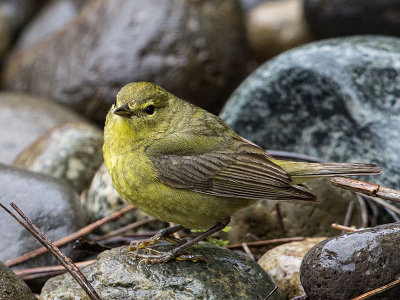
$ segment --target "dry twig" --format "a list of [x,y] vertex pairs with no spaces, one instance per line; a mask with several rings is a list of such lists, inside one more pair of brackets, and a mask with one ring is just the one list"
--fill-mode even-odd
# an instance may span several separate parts
[[[85,227],[76,232],[69,235],[61,239],[54,242],[55,247],[59,247],[77,239],[86,235],[107,222],[119,218],[123,214],[136,208],[131,205],[126,207]],[[10,267],[19,264],[25,261],[38,256],[47,252],[47,249],[44,247],[40,248],[25,254],[12,260],[5,262],[6,267]]]
[[40,230],[27,216],[25,216],[15,203],[9,203],[17,212],[23,219],[27,224],[26,224],[15,215],[2,204],[0,203],[1,207],[16,220],[29,232],[49,251],[53,254],[53,255],[64,267],[84,290],[87,294],[92,300],[101,300],[99,296],[90,283],[81,272],[74,263],[59,250]]

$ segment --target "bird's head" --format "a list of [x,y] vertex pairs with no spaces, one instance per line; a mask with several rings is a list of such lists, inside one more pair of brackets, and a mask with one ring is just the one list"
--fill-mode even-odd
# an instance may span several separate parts
[[114,138],[118,138],[122,136],[129,138],[131,140],[136,140],[144,137],[149,138],[153,137],[157,133],[163,131],[168,124],[169,116],[170,112],[168,108],[170,101],[174,96],[159,86],[148,82],[134,82],[126,85],[121,89],[117,95],[116,103],[111,108],[107,116],[106,125],[106,131],[111,129]]

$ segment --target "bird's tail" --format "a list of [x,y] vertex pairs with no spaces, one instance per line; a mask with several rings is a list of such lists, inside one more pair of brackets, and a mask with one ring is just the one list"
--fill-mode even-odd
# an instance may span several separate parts
[[378,165],[374,164],[352,163],[314,163],[300,162],[277,160],[273,159],[272,161],[279,166],[289,174],[292,178],[293,184],[298,184],[306,181],[313,178],[320,177],[326,177],[341,176],[345,175],[349,176],[354,175],[372,175],[379,174],[383,171]]

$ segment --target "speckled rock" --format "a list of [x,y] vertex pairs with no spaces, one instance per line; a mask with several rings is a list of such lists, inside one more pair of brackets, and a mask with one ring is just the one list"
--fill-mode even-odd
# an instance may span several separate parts
[[[0,202],[6,206],[11,202],[16,203],[20,208],[47,236],[50,240],[54,241],[78,230],[86,224],[86,215],[79,201],[79,197],[70,185],[55,178],[44,175],[23,170],[14,169],[0,164]],[[26,253],[41,247],[41,244],[33,237],[16,221],[3,210],[0,210],[0,261],[8,261]],[[19,268],[35,267],[54,264],[58,264],[58,261],[49,254],[45,254],[17,266]],[[72,250],[72,246],[68,245],[61,248],[64,254],[72,258],[76,257],[76,252]]]
[[142,80],[156,83],[183,98],[193,102],[214,112],[218,111],[232,91],[244,77],[247,56],[245,36],[240,6],[236,0],[178,1],[174,0],[158,1],[97,0],[89,3],[74,20],[49,38],[32,46],[23,52],[14,52],[3,74],[3,85],[11,89],[45,96],[65,104],[85,115],[102,122],[119,89],[128,82]]
[[[174,261],[162,264],[138,264],[139,260],[135,260],[131,254],[124,249],[116,248],[110,251],[106,251],[99,255],[95,263],[84,268],[83,272],[90,280],[94,288],[102,299],[234,299],[263,299],[271,292],[275,285],[270,279],[265,271],[253,261],[246,257],[220,247],[200,246],[195,248],[193,253],[205,255],[209,259],[209,263],[195,263],[187,261],[180,262]],[[55,299],[74,299],[79,296],[83,300],[89,299],[70,275],[62,275],[49,280],[44,287],[40,296],[40,300]],[[284,299],[278,289],[269,299]]]
[[[400,250],[400,225],[394,223],[371,228],[351,233],[346,234],[333,238],[324,241],[312,248],[306,255],[303,260],[300,271],[301,281],[306,292],[312,299],[352,299],[366,292],[382,286],[398,278],[400,271],[400,259],[397,257]],[[371,299],[398,299],[400,292],[400,287],[397,286]]]
[[256,56],[258,60],[262,62],[271,58],[274,56],[292,48],[312,41],[313,37],[303,16],[302,0],[283,0],[279,1],[266,2],[260,5],[251,10],[247,15],[246,20],[246,29],[250,47]]
[[221,115],[239,134],[267,149],[278,149],[316,156],[328,161],[367,162],[380,164],[384,171],[384,175],[373,177],[373,181],[394,188],[400,188],[400,129],[400,100],[398,96],[400,92],[400,40],[396,38],[375,36],[362,36],[321,41],[289,51],[262,65],[239,86],[225,106]]
[[54,128],[42,136],[20,154],[14,162],[14,166],[64,179],[70,183],[79,193],[88,188],[95,173],[103,161],[102,153],[103,135],[101,130],[89,124],[75,122],[77,123],[65,123]]
[[261,266],[275,282],[287,299],[291,299],[294,297],[304,295],[305,293],[300,281],[300,266],[303,258],[307,251],[317,244],[325,239],[323,236],[319,238],[308,238],[302,241],[291,242],[275,247],[264,254],[258,261]]
[[0,299],[5,300],[9,299],[28,300],[34,300],[35,298],[30,290],[26,284],[8,268],[0,261]]
[[324,38],[362,34],[378,34],[396,36],[400,36],[400,1],[396,0],[387,0],[383,1],[369,0],[304,0],[304,9],[307,20],[313,32],[320,38]]
[[[90,221],[93,222],[109,215],[129,205],[129,203],[121,198],[115,189],[113,185],[104,162],[94,176],[85,201],[85,205]],[[104,234],[131,223],[149,218],[149,216],[140,210],[136,209],[123,215],[113,222],[109,222],[100,227],[96,232]],[[162,229],[165,225],[165,223],[160,221],[156,221],[143,226],[135,230],[136,232],[151,231]]]
[[58,105],[47,101],[43,99],[21,94],[6,92],[0,92],[0,163],[11,164],[17,155],[48,130],[53,127],[61,123],[82,120],[77,115]]
[[[333,236],[337,234],[337,230],[331,228],[331,223],[336,223],[343,224],[348,206],[350,201],[354,201],[353,195],[349,192],[331,185],[329,179],[318,179],[313,181],[307,182],[307,186],[311,188],[311,192],[316,195],[319,201],[313,203],[300,201],[298,202],[280,202],[279,209],[282,217],[283,231],[280,224],[276,207],[276,201],[261,201],[254,205],[240,211],[233,216],[230,225],[232,229],[228,232],[223,234],[224,238],[228,240],[232,243],[239,243],[245,241],[250,241],[270,239],[283,237],[306,236]],[[358,210],[355,208],[350,225],[358,226]]]
[[50,36],[65,26],[65,25],[76,17],[82,7],[92,0],[53,0],[47,2],[45,6],[41,10],[33,19],[29,24],[22,32],[15,49],[19,51],[33,45],[37,42]]

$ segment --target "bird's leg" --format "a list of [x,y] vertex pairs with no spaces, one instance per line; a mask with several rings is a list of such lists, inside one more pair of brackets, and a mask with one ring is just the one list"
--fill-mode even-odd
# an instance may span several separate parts
[[202,260],[207,262],[207,259],[201,255],[197,255],[185,254],[184,251],[190,247],[214,233],[219,231],[225,227],[227,223],[217,223],[217,224],[205,232],[199,235],[195,238],[183,244],[176,247],[171,250],[164,252],[158,251],[153,249],[151,254],[145,254],[135,253],[135,258],[141,259],[145,262],[150,263],[157,263],[166,262],[172,259],[181,260],[191,260],[195,262]]
[[147,239],[137,242],[138,241],[133,241],[129,246],[129,251],[140,249],[156,244],[162,241],[162,240],[166,240],[172,243],[178,244],[176,243],[182,243],[181,240],[171,237],[169,235],[183,229],[183,226],[179,225],[174,225],[174,226],[162,229],[156,234],[153,236]]

